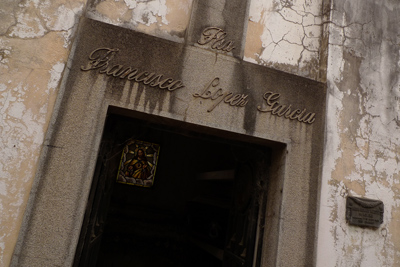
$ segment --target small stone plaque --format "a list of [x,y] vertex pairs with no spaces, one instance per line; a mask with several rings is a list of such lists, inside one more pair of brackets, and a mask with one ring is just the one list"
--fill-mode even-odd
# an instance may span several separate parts
[[382,201],[348,196],[346,203],[346,219],[350,225],[355,225],[360,226],[373,227],[377,228],[383,223],[383,219],[384,205]]

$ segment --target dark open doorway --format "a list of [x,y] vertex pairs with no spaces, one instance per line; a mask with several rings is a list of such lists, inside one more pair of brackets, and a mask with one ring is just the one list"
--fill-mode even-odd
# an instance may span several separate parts
[[[135,266],[214,267],[259,266],[263,236],[270,151],[265,147],[227,139],[189,130],[189,125],[182,127],[173,127],[162,124],[110,114],[107,119],[86,213],[76,254],[74,266]],[[148,188],[116,183],[117,174],[123,147],[130,138],[160,144],[160,153],[153,187]]]

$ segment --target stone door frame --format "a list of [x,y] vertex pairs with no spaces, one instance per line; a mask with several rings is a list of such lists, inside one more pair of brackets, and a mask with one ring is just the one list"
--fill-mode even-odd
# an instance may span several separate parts
[[[72,266],[75,250],[78,241],[105,121],[108,112],[120,112],[139,119],[146,118],[196,128],[209,134],[267,146],[273,150],[267,206],[262,266],[315,266],[315,253],[318,204],[325,126],[326,84],[241,61],[236,58],[194,46],[175,43],[88,19],[83,18],[57,100],[55,109],[43,147],[38,168],[11,266]],[[118,65],[131,66],[143,74],[129,80],[117,73]],[[145,79],[152,71],[169,80],[162,84],[147,84]],[[219,94],[215,93],[220,87],[223,94],[239,95],[235,100],[217,102]],[[273,101],[280,103],[282,109],[271,110]],[[111,55],[107,49],[118,49],[117,53]],[[215,99],[208,97],[207,89],[214,94]],[[103,49],[100,54],[96,54],[96,49]]]

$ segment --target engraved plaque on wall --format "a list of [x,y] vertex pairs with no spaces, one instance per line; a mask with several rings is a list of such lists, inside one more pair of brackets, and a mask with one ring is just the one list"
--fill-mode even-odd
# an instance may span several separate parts
[[346,219],[349,224],[359,226],[373,227],[377,228],[383,223],[383,219],[384,205],[382,201],[348,196],[346,202]]

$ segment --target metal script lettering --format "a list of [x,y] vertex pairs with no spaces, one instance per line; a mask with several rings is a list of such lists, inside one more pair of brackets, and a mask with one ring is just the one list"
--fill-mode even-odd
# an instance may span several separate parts
[[194,93],[193,96],[197,98],[198,97],[205,99],[212,99],[213,103],[207,111],[209,112],[213,111],[216,106],[223,102],[232,106],[244,107],[248,101],[247,99],[248,95],[242,94],[235,94],[229,91],[225,91],[221,88],[216,88],[220,82],[220,78],[216,77],[208,83],[208,84],[201,93]]
[[348,196],[346,200],[346,220],[352,225],[372,227],[379,227],[383,223],[383,219],[384,205],[382,201],[369,199],[365,198],[360,198]]
[[105,48],[98,48],[91,52],[87,66],[81,66],[81,70],[85,71],[94,70],[98,70],[102,74],[113,77],[133,81],[147,85],[151,87],[157,87],[160,89],[166,89],[169,91],[174,91],[181,88],[185,87],[181,80],[175,80],[168,77],[164,77],[164,74],[156,74],[155,72],[141,71],[137,68],[127,67],[123,65],[119,64],[110,65],[110,62],[115,56],[119,51],[119,49]]
[[225,40],[225,38],[227,34],[224,30],[216,27],[209,27],[205,29],[204,29],[200,38],[200,40],[198,40],[198,44],[203,45],[209,44],[212,49],[228,52],[232,51],[235,48],[233,44],[233,41],[229,41]]
[[311,124],[315,121],[315,113],[309,112],[305,109],[297,109],[293,108],[291,104],[287,105],[283,104],[280,104],[278,100],[281,94],[278,93],[270,92],[266,92],[263,97],[266,102],[267,107],[263,108],[260,106],[257,107],[260,112],[270,112],[271,114],[279,117],[283,117],[287,119],[293,120],[297,120],[300,122]]

